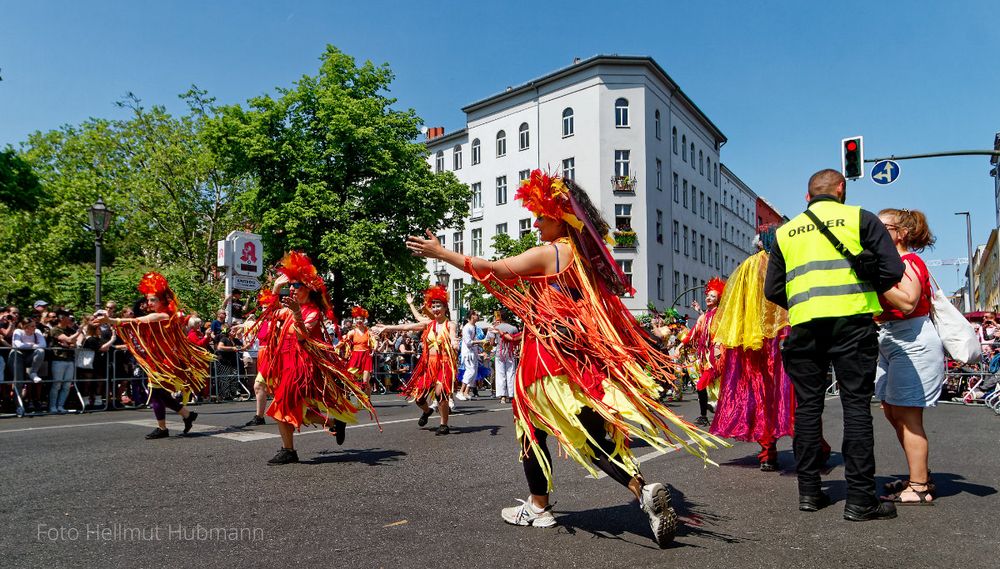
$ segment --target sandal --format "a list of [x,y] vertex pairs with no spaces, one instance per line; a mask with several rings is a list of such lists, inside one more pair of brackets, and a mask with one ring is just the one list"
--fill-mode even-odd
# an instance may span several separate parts
[[[912,481],[907,484],[906,488],[898,493],[889,496],[881,497],[882,501],[891,502],[896,505],[917,506],[931,506],[935,505],[930,487],[931,483],[917,483]],[[917,500],[903,500],[903,495],[909,492],[917,496]],[[919,491],[914,487],[923,487],[924,491]]]
[[[898,479],[893,481],[885,483],[883,486],[884,491],[888,494],[894,495],[905,491],[909,484],[909,479]],[[932,477],[929,477],[926,484],[915,483],[922,486],[927,485],[927,492],[933,495],[937,490]]]

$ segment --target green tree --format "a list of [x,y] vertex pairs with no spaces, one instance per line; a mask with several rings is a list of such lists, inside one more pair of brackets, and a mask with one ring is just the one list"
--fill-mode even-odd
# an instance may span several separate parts
[[227,171],[251,173],[257,182],[240,201],[241,214],[264,238],[266,256],[274,263],[286,250],[298,249],[308,253],[326,279],[334,306],[342,312],[355,302],[367,306],[374,319],[395,319],[408,315],[402,290],[420,290],[427,282],[425,262],[410,255],[405,246],[406,235],[459,225],[468,213],[469,189],[449,173],[432,173],[426,161],[426,147],[417,141],[421,121],[412,110],[394,110],[395,100],[385,95],[394,76],[387,65],[356,64],[354,59],[329,45],[322,57],[318,75],[301,77],[292,87],[249,100],[245,106],[236,105],[221,108],[208,131],[214,150],[226,159]]
[[42,187],[30,166],[14,149],[9,147],[0,151],[0,202],[12,210],[18,210],[31,211],[35,210],[44,196]]
[[[491,259],[495,261],[501,259],[518,255],[540,244],[535,233],[530,232],[516,239],[503,232],[494,236],[492,243],[495,254]],[[494,311],[504,309],[496,298],[486,290],[484,286],[477,282],[462,288],[464,305],[478,312],[485,318],[490,318]],[[508,310],[506,313],[509,321],[513,316]]]

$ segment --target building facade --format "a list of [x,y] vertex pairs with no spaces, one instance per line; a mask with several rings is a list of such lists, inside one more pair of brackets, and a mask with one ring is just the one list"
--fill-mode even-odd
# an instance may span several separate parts
[[753,239],[756,233],[756,227],[753,222],[756,212],[757,195],[723,163],[720,168],[722,208],[722,228],[723,256],[721,272],[723,277],[728,277],[743,260],[755,253]]
[[992,229],[986,244],[977,249],[974,262],[976,281],[976,296],[974,310],[998,311],[1000,303],[1000,290],[998,290],[998,271],[1000,271],[1000,253],[997,241],[999,231]]
[[[462,108],[466,115],[466,127],[448,135],[434,129],[435,137],[427,141],[431,168],[451,171],[472,189],[471,215],[462,227],[442,232],[446,246],[469,255],[492,257],[492,236],[502,232],[515,237],[532,230],[533,216],[512,199],[520,182],[534,168],[559,172],[582,186],[613,228],[617,244],[612,253],[625,274],[632,279],[636,294],[623,300],[628,308],[638,315],[651,303],[658,311],[670,306],[677,296],[680,309],[703,294],[692,290],[722,271],[722,226],[719,151],[727,139],[654,60],[647,57],[595,56]],[[447,266],[453,311],[458,308],[461,288],[470,282],[470,277]],[[441,269],[431,263],[428,268],[433,272]]]

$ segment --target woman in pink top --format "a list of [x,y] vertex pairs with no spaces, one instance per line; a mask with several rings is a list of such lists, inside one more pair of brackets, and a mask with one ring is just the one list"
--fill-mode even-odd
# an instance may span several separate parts
[[934,488],[928,469],[928,441],[923,425],[923,410],[936,404],[945,375],[944,350],[939,337],[929,318],[931,291],[929,273],[924,263],[916,253],[933,244],[935,239],[928,228],[925,215],[915,210],[884,209],[879,214],[907,268],[902,281],[879,298],[884,312],[879,316],[879,361],[876,374],[875,395],[882,403],[884,414],[894,428],[908,461],[909,479],[895,481],[886,485],[887,496],[882,499],[908,505],[928,505],[932,503]]

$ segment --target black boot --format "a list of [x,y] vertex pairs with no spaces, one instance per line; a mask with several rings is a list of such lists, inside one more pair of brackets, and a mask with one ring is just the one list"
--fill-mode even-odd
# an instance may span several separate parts
[[267,462],[270,465],[282,465],[299,462],[297,452],[293,449],[281,448],[275,456]]
[[149,434],[144,438],[149,439],[156,439],[165,438],[169,437],[169,431],[166,429],[157,428]]

